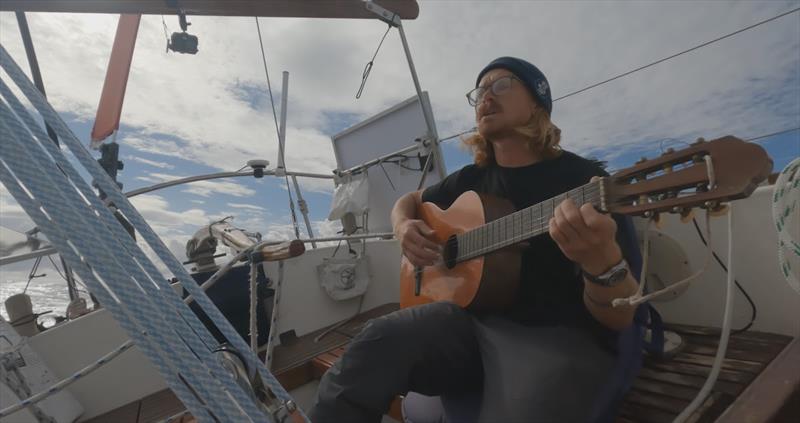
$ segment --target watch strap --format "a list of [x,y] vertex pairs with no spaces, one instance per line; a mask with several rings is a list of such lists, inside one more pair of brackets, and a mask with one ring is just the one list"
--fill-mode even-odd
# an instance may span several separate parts
[[613,277],[622,271],[629,272],[627,263],[624,258],[614,265],[608,270],[602,274],[596,276],[584,271],[582,272],[584,277],[591,282],[603,286],[608,287],[613,286],[620,282],[623,278],[616,279]]

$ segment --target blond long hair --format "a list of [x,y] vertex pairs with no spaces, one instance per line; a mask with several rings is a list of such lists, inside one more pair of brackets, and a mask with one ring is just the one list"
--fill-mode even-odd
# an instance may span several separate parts
[[[537,107],[530,119],[525,125],[513,129],[528,140],[526,144],[528,148],[542,156],[543,159],[551,159],[561,155],[560,140],[561,130],[552,122],[548,114],[542,109]],[[463,144],[471,151],[474,159],[474,163],[480,167],[495,163],[494,151],[491,142],[477,132],[462,139]]]

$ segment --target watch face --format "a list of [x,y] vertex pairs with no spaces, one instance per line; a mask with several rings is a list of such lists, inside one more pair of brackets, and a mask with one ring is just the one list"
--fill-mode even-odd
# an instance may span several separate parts
[[623,280],[624,280],[628,273],[628,272],[627,268],[622,268],[613,272],[608,279],[609,284],[613,285]]

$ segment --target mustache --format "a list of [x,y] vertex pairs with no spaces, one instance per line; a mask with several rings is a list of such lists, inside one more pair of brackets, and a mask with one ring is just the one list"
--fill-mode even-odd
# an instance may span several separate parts
[[478,117],[480,118],[487,115],[502,112],[502,107],[496,104],[490,104],[482,103],[478,109]]

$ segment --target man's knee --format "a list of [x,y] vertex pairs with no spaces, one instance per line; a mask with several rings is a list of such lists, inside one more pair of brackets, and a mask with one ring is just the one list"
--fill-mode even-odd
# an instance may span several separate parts
[[393,339],[401,339],[409,337],[422,338],[433,336],[442,336],[443,331],[452,330],[471,326],[470,316],[464,309],[452,303],[446,302],[436,302],[404,309],[393,313],[370,320],[365,328],[366,332]]
[[404,309],[368,321],[357,340],[364,342],[377,342],[392,348],[411,348],[415,345],[422,346],[430,342],[447,341],[448,337],[461,338],[465,336],[472,336],[472,323],[471,318],[467,312],[455,304],[446,302],[437,302]]

